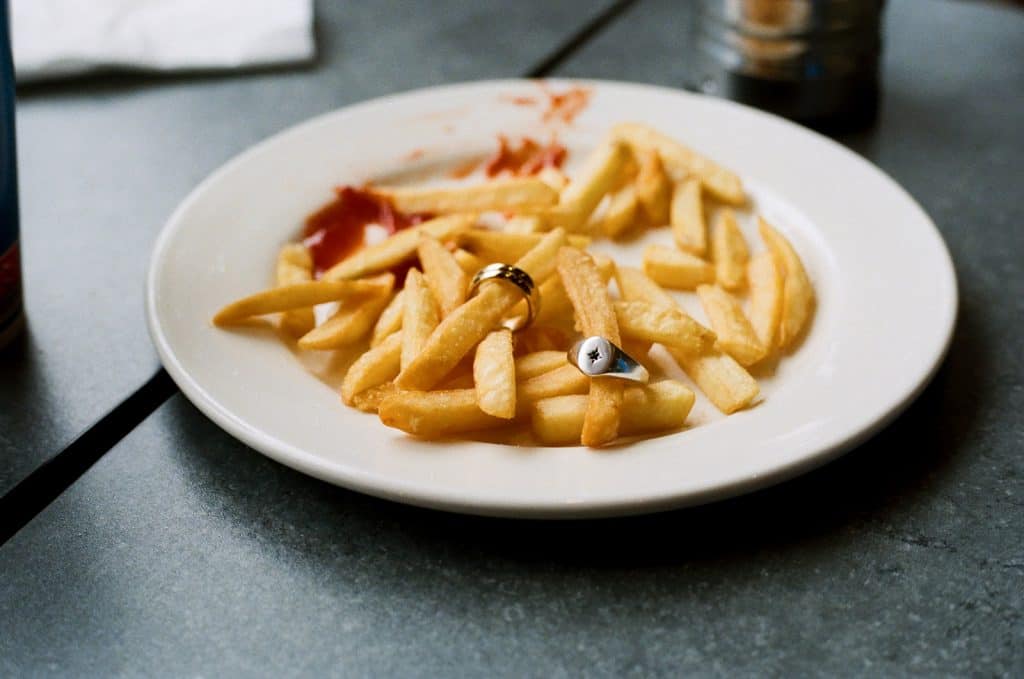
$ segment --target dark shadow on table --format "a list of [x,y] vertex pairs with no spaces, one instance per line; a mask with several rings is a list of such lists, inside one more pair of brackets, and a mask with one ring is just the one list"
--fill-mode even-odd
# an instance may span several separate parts
[[[364,545],[374,535],[392,552],[402,548],[448,560],[502,559],[545,566],[602,568],[651,567],[751,555],[763,550],[779,550],[825,538],[854,539],[863,531],[912,544],[931,544],[928,536],[904,534],[890,525],[891,515],[923,502],[967,460],[957,457],[984,404],[978,381],[986,374],[988,350],[979,344],[974,312],[964,305],[949,358],[922,396],[889,427],[848,455],[820,469],[770,489],[705,506],[631,518],[579,521],[524,521],[470,517],[413,508],[360,495],[310,479],[266,459],[242,445],[229,440],[180,397],[172,401],[169,426],[182,437],[178,461],[205,491],[200,500],[222,505],[225,512],[263,540],[305,550],[312,561],[330,569],[331,550],[323,545],[358,535]],[[293,545],[297,529],[302,529],[302,545]]]

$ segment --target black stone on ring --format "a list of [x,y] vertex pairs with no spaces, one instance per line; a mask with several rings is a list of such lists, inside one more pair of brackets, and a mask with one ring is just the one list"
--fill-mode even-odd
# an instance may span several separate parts
[[525,317],[519,316],[502,320],[501,325],[513,331],[524,329],[531,324],[539,310],[541,301],[539,291],[535,285],[533,280],[527,272],[513,265],[501,263],[492,263],[482,268],[473,276],[469,290],[469,297],[473,296],[481,284],[490,280],[508,283],[514,286],[522,293],[527,305],[527,313]]

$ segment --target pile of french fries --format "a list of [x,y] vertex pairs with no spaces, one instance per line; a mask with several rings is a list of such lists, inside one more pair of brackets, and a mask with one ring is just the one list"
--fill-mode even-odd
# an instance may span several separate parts
[[[300,350],[334,351],[362,345],[366,349],[347,370],[340,390],[343,403],[378,415],[383,424],[429,440],[497,429],[528,430],[539,444],[605,446],[621,438],[677,430],[683,427],[696,397],[684,383],[660,378],[645,386],[608,377],[589,378],[568,362],[566,351],[579,336],[600,335],[620,346],[656,376],[663,375],[648,358],[653,344],[664,346],[695,386],[723,413],[730,414],[755,404],[760,387],[747,368],[773,360],[794,347],[805,332],[815,309],[814,290],[798,255],[786,238],[761,217],[758,227],[766,248],[753,256],[732,212],[748,203],[738,176],[662,133],[641,124],[623,123],[613,127],[574,179],[548,167],[538,176],[447,188],[374,188],[403,213],[429,213],[438,216],[357,252],[314,279],[311,255],[302,244],[286,244],[277,259],[276,286],[225,306],[212,320],[221,327],[276,313],[280,330]],[[501,327],[502,320],[527,312],[519,290],[502,282],[485,282],[474,296],[468,294],[472,274],[491,262],[511,263],[527,272],[539,287],[542,305],[531,326],[517,333]],[[637,229],[670,227],[675,245],[651,245],[644,251],[642,271],[586,250],[594,237],[619,238]],[[665,288],[696,292],[711,328],[684,312]],[[503,229],[481,228],[479,218],[484,212],[504,214]],[[338,310],[317,325],[314,306],[334,302]],[[393,268],[415,261],[398,287]],[[713,229],[705,216],[715,207]]]

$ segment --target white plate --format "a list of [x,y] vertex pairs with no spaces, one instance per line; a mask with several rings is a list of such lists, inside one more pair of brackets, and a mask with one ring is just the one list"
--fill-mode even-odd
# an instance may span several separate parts
[[[494,148],[497,133],[546,138],[550,131],[538,107],[514,104],[512,97],[539,95],[538,83],[512,80],[455,85],[388,97],[330,113],[279,134],[234,159],[201,184],[172,215],[157,241],[148,278],[147,311],[151,334],[165,366],[187,397],[226,431],[281,463],[335,484],[401,502],[461,512],[514,516],[572,517],[636,513],[710,501],[775,483],[833,459],[882,427],[919,393],[942,360],[955,322],[957,290],[951,259],[933,222],[901,187],[865,160],[825,138],[784,120],[728,102],[656,87],[606,82],[549,81],[555,91],[579,84],[592,88],[591,103],[572,125],[557,128],[576,163],[610,125],[624,120],[647,121],[740,173],[757,207],[789,237],[804,259],[818,292],[818,311],[805,342],[771,377],[762,379],[763,403],[725,419],[700,397],[686,431],[600,452],[580,448],[538,449],[472,442],[423,443],[381,425],[376,418],[341,406],[337,393],[303,368],[287,348],[259,333],[215,330],[208,320],[223,303],[267,286],[279,245],[295,237],[305,215],[330,198],[332,186],[402,173],[429,174]],[[617,260],[636,264],[640,245],[615,249]],[[761,247],[747,215],[742,221],[753,248]],[[647,236],[651,240],[669,240],[663,229]]]

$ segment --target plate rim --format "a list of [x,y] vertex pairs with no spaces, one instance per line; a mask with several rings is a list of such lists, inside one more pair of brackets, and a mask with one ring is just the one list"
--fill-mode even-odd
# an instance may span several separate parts
[[361,101],[315,115],[285,128],[249,146],[219,166],[189,192],[164,223],[154,243],[146,274],[145,311],[149,334],[163,366],[185,396],[209,419],[241,442],[284,465],[324,481],[368,495],[430,509],[485,516],[572,519],[633,515],[697,505],[741,495],[785,481],[832,461],[867,440],[897,418],[926,389],[949,353],[959,311],[959,290],[954,263],[949,248],[935,222],[903,186],[875,164],[829,137],[764,111],[733,102],[663,86],[612,80],[561,78],[542,81],[550,85],[563,86],[633,88],[671,96],[702,99],[727,108],[735,107],[816,138],[880,177],[920,213],[941,251],[943,268],[948,275],[949,304],[943,304],[942,338],[926,369],[914,378],[913,386],[880,407],[875,417],[843,438],[764,473],[746,474],[730,481],[695,491],[689,490],[638,497],[632,500],[606,499],[554,506],[530,501],[491,500],[438,496],[426,488],[382,474],[370,473],[346,463],[328,462],[294,445],[278,439],[245,422],[221,406],[180,363],[162,329],[156,303],[157,274],[162,256],[174,235],[183,214],[206,193],[207,187],[281,138],[339,115],[413,96],[485,87],[521,87],[538,81],[529,79],[487,79],[418,88]]

